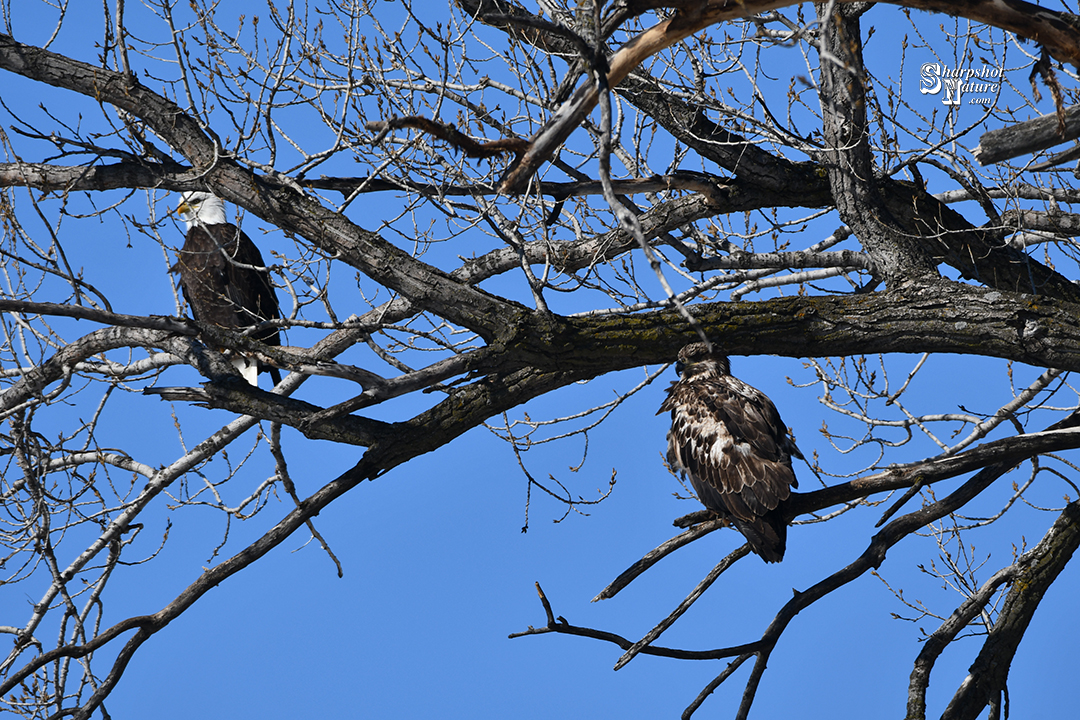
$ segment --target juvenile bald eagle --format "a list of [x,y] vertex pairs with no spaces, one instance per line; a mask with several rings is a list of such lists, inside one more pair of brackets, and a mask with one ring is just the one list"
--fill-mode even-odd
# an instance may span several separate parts
[[[187,192],[182,194],[177,212],[188,228],[185,242],[171,271],[178,274],[182,291],[195,320],[231,330],[240,330],[280,317],[278,301],[260,252],[247,235],[226,220],[224,205],[220,198],[206,192]],[[231,361],[250,384],[257,385],[259,365],[255,360],[234,354]],[[271,327],[253,333],[251,337],[268,345],[276,346],[280,344],[279,328]],[[276,383],[281,380],[277,368],[267,368]]]
[[668,435],[667,459],[670,466],[687,476],[700,501],[709,509],[731,522],[745,537],[753,550],[767,562],[781,562],[785,551],[787,524],[785,520],[783,504],[797,484],[791,461],[792,456],[802,457],[773,403],[762,392],[731,376],[728,358],[699,342],[685,346],[679,353],[676,368],[681,378],[672,384],[659,412],[671,411],[672,425]]

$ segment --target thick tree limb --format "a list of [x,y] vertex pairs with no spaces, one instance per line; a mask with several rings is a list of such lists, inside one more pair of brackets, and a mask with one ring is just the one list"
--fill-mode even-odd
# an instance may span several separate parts
[[[1044,298],[982,289],[944,281],[916,292],[895,292],[845,296],[780,298],[766,301],[703,304],[692,309],[702,328],[731,355],[770,353],[794,357],[822,356],[880,352],[936,352],[973,353],[1068,370],[1080,370],[1080,307]],[[520,321],[506,325],[507,341],[485,356],[481,366],[464,365],[453,372],[482,370],[489,378],[453,392],[449,399],[410,422],[455,426],[454,435],[535,395],[537,378],[547,389],[631,367],[668,362],[693,333],[674,309],[640,315],[563,318],[552,315],[540,321]],[[161,347],[179,355],[203,346],[180,336],[137,328],[107,328],[69,346],[26,376],[0,397],[0,410],[9,409],[42,392],[51,383],[63,378],[75,362],[105,350],[128,346]],[[227,394],[215,398],[213,405],[303,428],[305,413],[261,411]],[[233,375],[233,369],[217,352],[187,358],[208,378],[217,382]],[[497,389],[524,393],[519,400],[489,395]],[[462,404],[478,403],[474,411],[462,414]],[[531,367],[535,375],[516,376],[522,367]],[[485,414],[483,404],[492,402]]]
[[224,155],[218,138],[204,131],[195,120],[173,102],[139,84],[133,77],[90,65],[55,53],[21,43],[0,33],[0,68],[60,88],[70,90],[115,106],[145,121],[159,136],[187,158],[202,180],[185,189],[211,189],[220,197],[241,206],[284,230],[301,236],[406,297],[415,304],[470,329],[489,340],[498,335],[510,317],[527,309],[453,280],[442,271],[418,260],[378,236],[351,223],[344,215],[332,211],[290,187],[267,177],[257,177]]
[[1048,232],[1067,237],[1073,237],[1080,236],[1080,214],[1061,212],[1044,212],[1032,210],[1023,210],[1009,209],[1001,214],[1001,224],[1019,230],[1031,230]]
[[1075,105],[1065,109],[1065,133],[1061,132],[1060,122],[1057,114],[1044,116],[1006,127],[989,131],[981,135],[979,145],[971,152],[982,166],[986,166],[1027,154],[1036,153],[1080,136],[1080,105]]
[[[1036,292],[1080,303],[1080,290],[1070,279],[1005,243],[993,233],[977,228],[949,206],[908,183],[878,176],[874,181],[886,210],[900,225],[902,234],[923,238],[927,252],[959,270],[962,276],[1002,290]],[[707,117],[700,107],[668,91],[665,87],[640,68],[614,88],[684,144],[733,173],[746,184],[737,185],[737,196],[757,187],[756,193],[766,194],[801,207],[822,207],[835,204],[828,176],[818,162],[795,163],[769,153]],[[466,12],[484,21],[487,14],[527,13],[506,0],[456,0]],[[575,52],[565,39],[536,31],[523,38],[549,51]],[[1017,23],[1041,16],[1038,9],[1026,3],[1012,3],[1013,10],[1001,11]],[[970,11],[993,15],[992,3],[966,3],[964,7],[983,6]],[[1046,190],[1029,189],[1028,196],[1045,197]],[[1062,14],[1056,19],[1067,24],[1072,16]],[[1062,27],[1061,33],[1073,32],[1080,44],[1080,35]],[[911,4],[926,9],[951,9]]]
[[866,76],[863,60],[859,16],[865,9],[847,5],[837,6],[819,4],[818,8],[822,37],[820,50],[821,84],[819,95],[822,111],[826,164],[834,201],[841,218],[860,240],[887,284],[891,287],[937,276],[936,263],[920,236],[909,233],[886,205],[875,176],[873,158],[869,142],[865,92]]
[[[678,8],[674,16],[644,31],[621,47],[608,61],[607,85],[614,88],[648,57],[713,24],[746,17],[787,6],[795,3],[770,0],[751,2],[729,3],[724,0],[713,0],[702,3],[629,3],[632,10],[641,12],[659,7]],[[941,0],[898,0],[893,4],[957,15],[988,24],[1037,40],[1057,58],[1080,66],[1080,25],[1072,14],[1053,11],[1019,0],[989,0],[954,3]],[[586,81],[531,140],[529,149],[504,176],[499,191],[508,194],[521,193],[540,165],[549,160],[556,150],[597,104],[598,92],[594,83]],[[486,14],[498,15],[503,3],[458,1],[468,13],[483,19]]]
[[[919,290],[875,293],[837,297],[792,297],[753,302],[710,303],[690,308],[713,341],[721,344],[729,355],[772,353],[792,357],[813,357],[883,352],[944,352],[1004,357],[1041,367],[1080,368],[1080,331],[1074,326],[1080,307],[1042,297],[977,288],[943,280]],[[509,347],[530,347],[529,331],[548,340],[521,357],[542,367],[552,361],[569,368],[613,370],[668,361],[694,335],[673,310],[630,316],[576,317],[528,331]]]
[[[793,297],[754,302],[711,303],[691,308],[704,330],[731,355],[771,353],[795,358],[882,352],[930,352],[969,353],[1070,370],[1080,369],[1080,307],[1048,299],[977,288],[944,281],[917,292],[890,292],[834,297]],[[537,390],[529,385],[539,378],[553,387],[623,369],[667,362],[695,335],[675,310],[642,314],[564,318],[552,315],[539,322],[523,322],[511,327],[509,342],[494,349],[478,369],[487,374],[487,379],[455,391],[446,401],[410,422],[443,424],[477,423],[515,404],[491,394],[498,388],[524,392],[522,403]],[[536,375],[514,376],[521,367],[532,368]],[[463,412],[463,405],[476,402],[475,414]],[[274,416],[290,425],[303,419]],[[484,414],[483,403],[491,401],[493,409]],[[222,405],[244,413],[245,408]]]
[[100,163],[70,166],[45,163],[28,163],[22,162],[0,163],[0,187],[31,187],[46,191],[102,191],[129,188],[157,188],[176,189],[189,186],[198,179],[197,173],[178,165],[174,167],[148,161],[140,162],[121,161],[113,163]]

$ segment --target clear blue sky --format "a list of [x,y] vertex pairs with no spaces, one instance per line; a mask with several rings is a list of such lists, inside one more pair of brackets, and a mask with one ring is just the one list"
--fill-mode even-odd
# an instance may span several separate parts
[[[576,473],[583,443],[577,438],[525,454],[529,470],[539,478],[554,475],[586,499],[606,490],[613,467],[619,479],[610,499],[559,522],[564,507],[533,490],[528,533],[522,533],[527,484],[507,446],[482,428],[346,494],[314,521],[345,566],[340,580],[328,558],[301,533],[200,600],[192,609],[140,649],[106,707],[113,718],[274,718],[297,717],[428,718],[675,717],[725,664],[639,657],[617,673],[610,669],[622,652],[613,645],[558,634],[509,640],[506,635],[546,621],[532,583],[540,581],[556,613],[569,621],[637,639],[671,611],[720,558],[743,541],[732,531],[719,531],[669,557],[612,600],[590,604],[591,598],[641,555],[678,532],[670,521],[699,507],[672,495],[681,489],[661,464],[667,420],[655,414],[673,370],[626,402],[589,436],[588,463]],[[912,662],[919,651],[919,628],[937,628],[932,617],[913,624],[890,616],[911,614],[878,579],[867,575],[799,615],[772,656],[752,714],[758,718],[900,717]],[[865,547],[883,508],[861,508],[830,523],[793,527],[784,563],[768,566],[751,556],[723,577],[658,644],[699,650],[755,640],[794,589],[801,590],[855,559]],[[157,611],[208,566],[240,549],[290,508],[291,501],[274,499],[256,520],[231,525],[229,541],[219,558],[210,560],[225,528],[220,512],[195,507],[157,513],[144,531],[149,542],[172,522],[169,540],[155,561],[125,569],[108,596],[107,619]],[[1071,646],[1079,629],[1075,604],[1080,578],[1072,566],[1052,588],[1036,616],[1011,674],[1010,699],[1015,717],[1065,717],[1075,706],[1067,689],[1076,667]],[[143,236],[122,234],[107,222],[67,220],[71,262],[104,288],[119,313],[174,314],[161,248]],[[818,428],[827,415],[814,390],[796,390],[785,379],[806,383],[813,377],[798,358],[733,358],[733,373],[771,395],[806,453],[819,450],[827,467],[842,472],[855,464],[829,449]],[[1004,361],[939,356],[919,375],[908,401],[919,412],[952,412],[960,405],[991,414],[1010,397]],[[881,574],[906,596],[948,615],[961,598],[915,568],[938,557],[931,537],[912,537],[891,552]],[[117,446],[138,443],[146,456],[165,463],[179,452],[168,404],[136,395],[116,402],[138,422],[116,422]],[[307,495],[357,462],[359,449],[309,441],[286,428],[284,441],[299,494]],[[990,555],[982,581],[1010,558],[1010,544],[1023,535],[1031,546],[1040,539],[1055,515],[1018,506],[1003,522],[977,534],[979,556]],[[645,373],[639,369],[567,389],[524,408],[536,419],[588,407],[640,382]],[[939,712],[962,679],[982,640],[971,637],[945,652],[934,672],[928,701]],[[863,23],[877,27],[871,48],[883,61],[900,46],[893,29],[899,10],[878,6]],[[729,717],[737,706],[749,663],[704,706],[698,717]],[[179,407],[192,438],[232,419],[226,412]],[[19,623],[34,593],[0,591],[0,624]],[[329,405],[353,392],[338,381],[314,380],[299,397]],[[895,78],[897,92],[917,107],[940,109],[940,99],[918,94],[918,77]],[[272,471],[263,447],[235,481],[253,487]],[[1009,496],[1009,476],[979,505],[990,514]],[[894,378],[903,378],[918,358],[910,354],[887,359]],[[374,227],[387,199],[375,198],[357,206]],[[3,75],[5,101],[31,86]],[[897,454],[896,463],[934,452],[925,443]],[[63,53],[77,39],[74,22],[52,48]],[[1016,367],[1017,386],[1030,382],[1039,371]],[[225,12],[250,13],[261,4],[235,2]],[[1061,487],[1050,488],[1039,499],[1060,506]],[[815,478],[801,465],[802,489],[816,488]],[[837,225],[835,217],[814,227],[824,236]],[[287,249],[288,241],[271,235],[264,242]],[[137,197],[124,212],[147,212]],[[196,381],[178,368],[175,384]],[[923,15],[930,30],[941,20]],[[27,30],[23,41],[42,40]],[[75,56],[92,58],[84,45]]]

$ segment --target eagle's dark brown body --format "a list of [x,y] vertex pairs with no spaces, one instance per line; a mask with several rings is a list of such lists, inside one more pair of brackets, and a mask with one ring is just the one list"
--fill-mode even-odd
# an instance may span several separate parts
[[668,463],[675,469],[685,473],[703,505],[729,521],[745,536],[754,551],[767,562],[781,562],[785,551],[787,523],[784,514],[783,503],[797,484],[791,461],[792,456],[802,457],[773,404],[763,393],[730,375],[728,358],[718,353],[710,353],[705,343],[694,343],[683,348],[679,355],[680,379],[672,384],[659,412],[671,411],[672,427],[668,434]]
[[[195,320],[230,330],[239,330],[280,317],[279,305],[260,251],[248,237],[234,225],[225,221],[223,204],[220,199],[207,193],[185,193],[179,212],[189,227],[185,242],[172,269],[179,275],[181,288]],[[253,333],[251,337],[269,345],[280,345],[279,328],[271,327]],[[240,367],[251,383],[251,377]]]

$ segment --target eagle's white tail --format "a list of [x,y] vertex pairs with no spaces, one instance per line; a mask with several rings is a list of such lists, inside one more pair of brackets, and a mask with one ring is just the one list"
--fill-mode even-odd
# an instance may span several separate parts
[[238,355],[233,355],[231,361],[233,365],[250,385],[258,387],[258,364],[255,360]]

